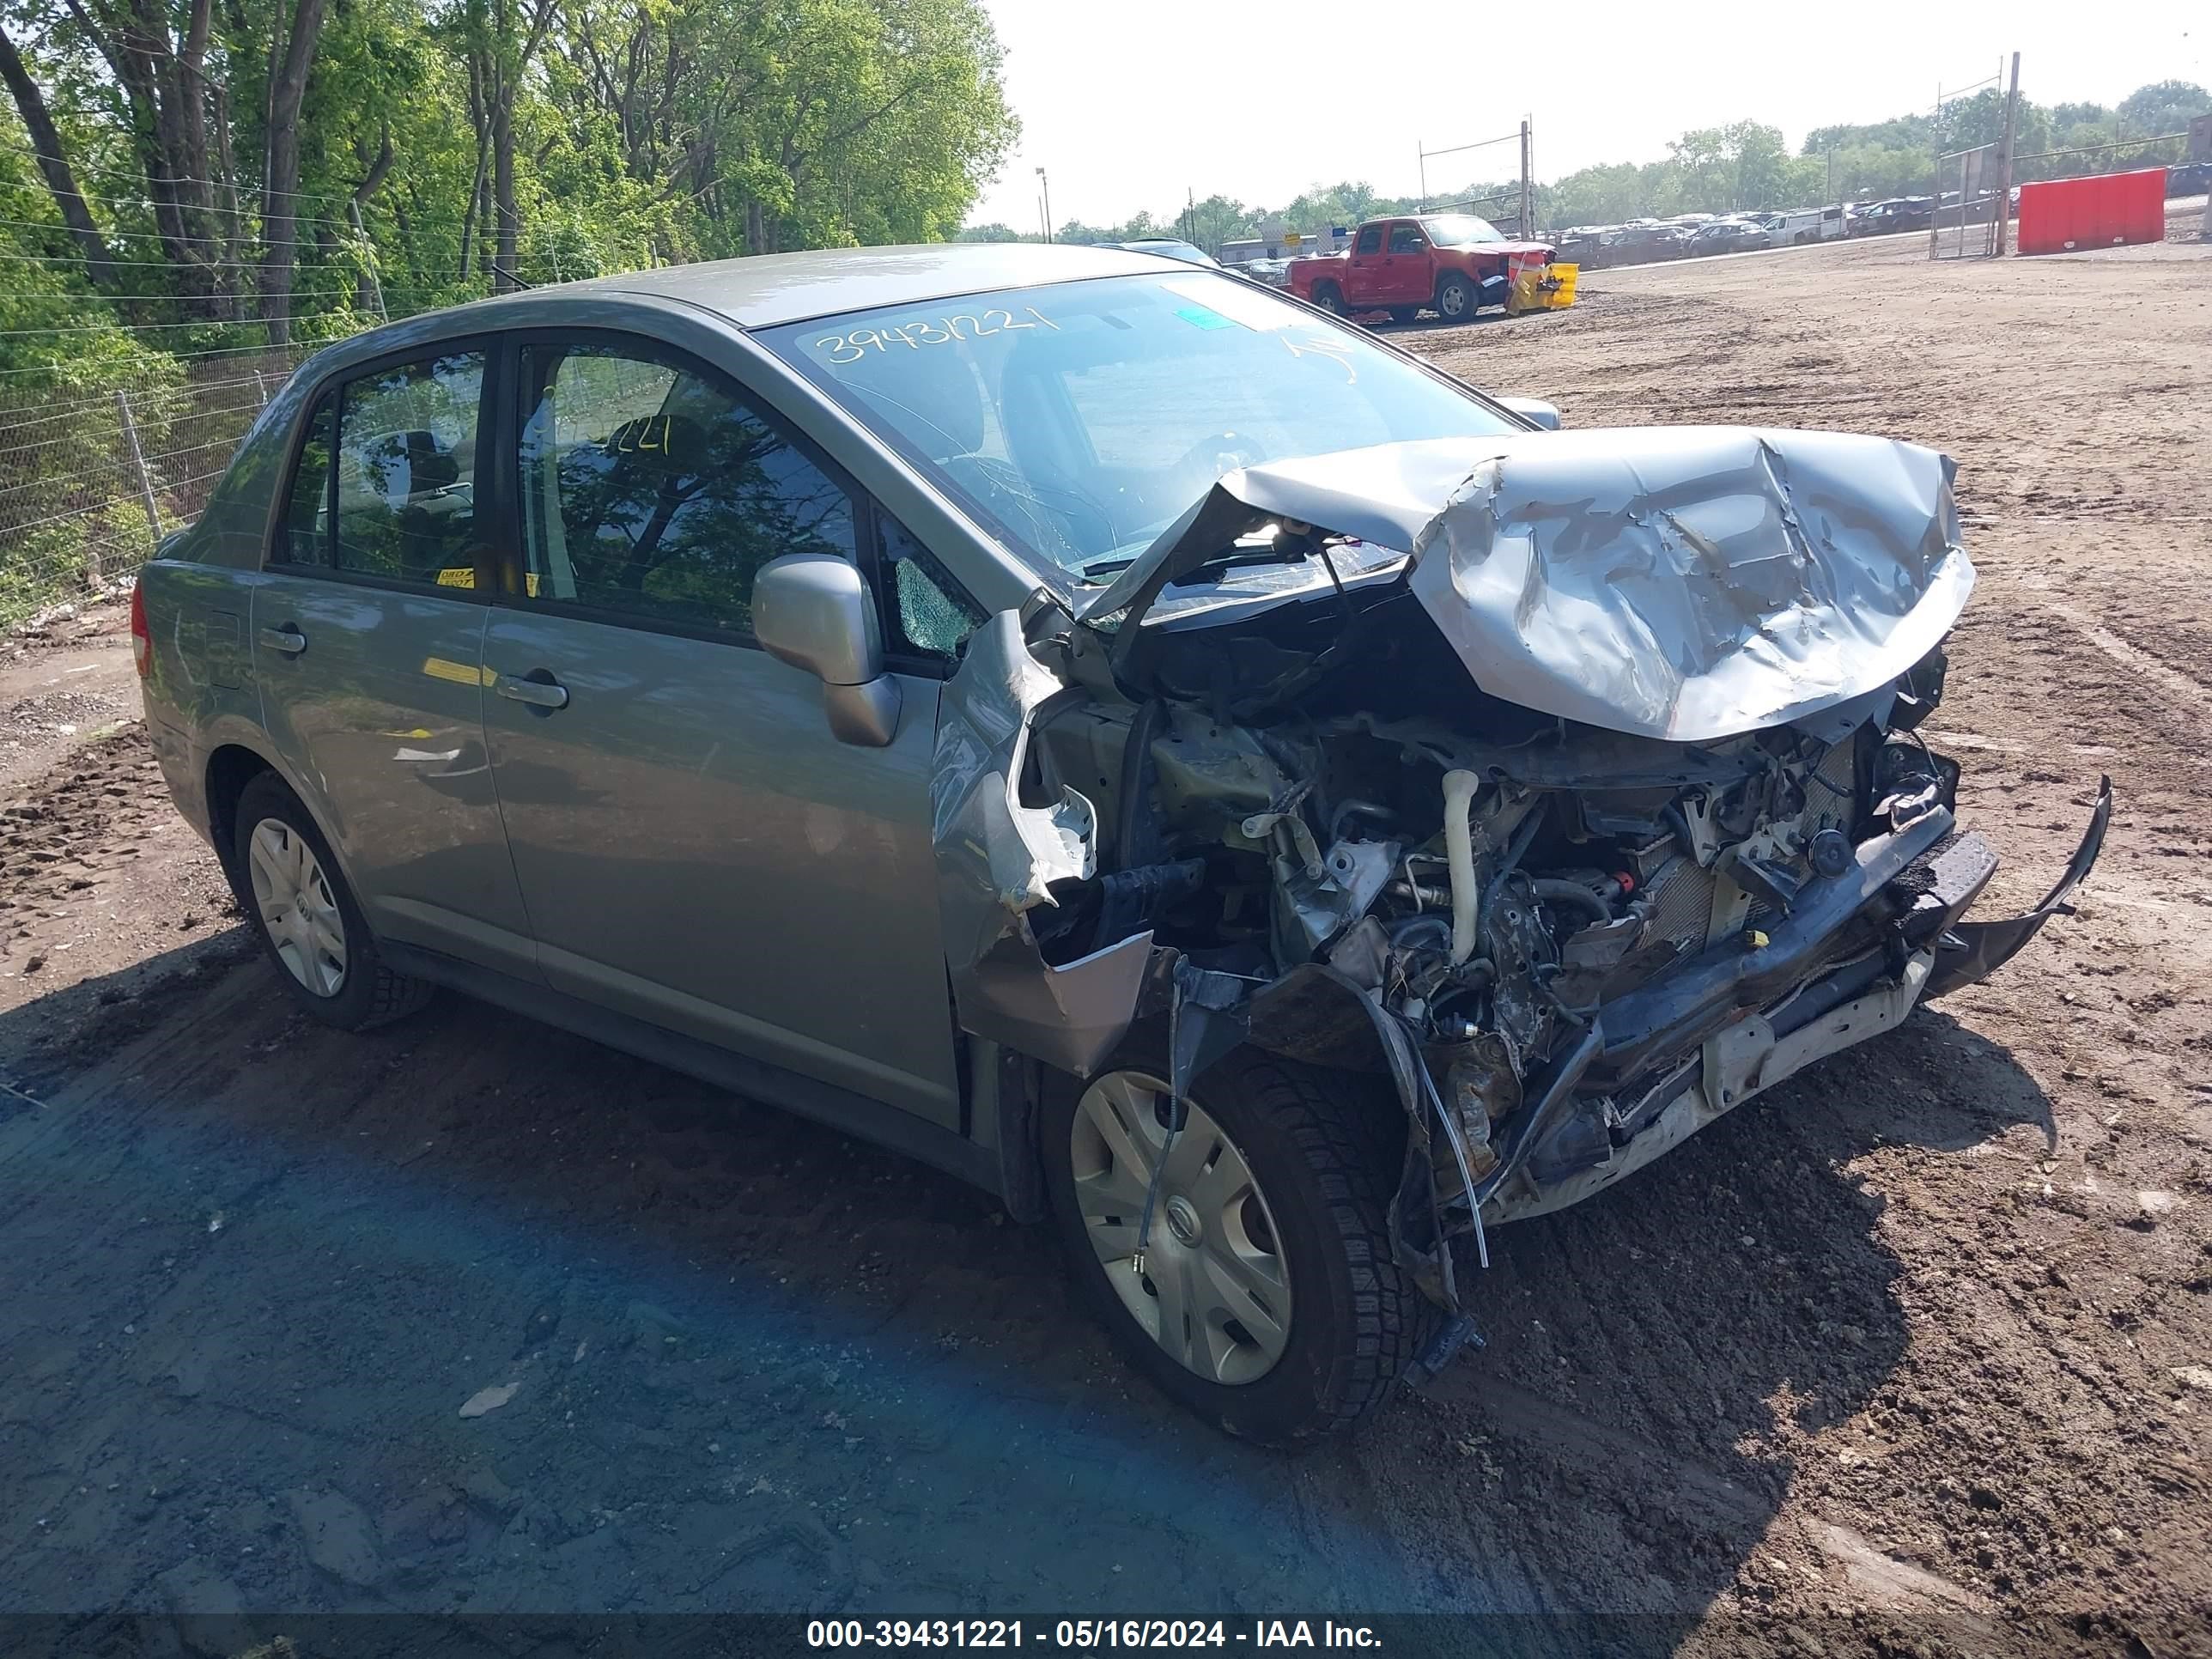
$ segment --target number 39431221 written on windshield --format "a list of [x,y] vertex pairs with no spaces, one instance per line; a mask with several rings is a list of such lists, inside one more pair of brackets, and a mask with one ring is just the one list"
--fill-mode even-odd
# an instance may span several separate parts
[[978,313],[959,313],[933,319],[921,319],[876,328],[857,328],[846,333],[817,337],[811,343],[832,363],[857,362],[872,349],[881,351],[901,346],[914,349],[1009,331],[1043,327],[1058,331],[1059,325],[1033,307],[1024,307],[1022,317],[1003,308],[987,309]]

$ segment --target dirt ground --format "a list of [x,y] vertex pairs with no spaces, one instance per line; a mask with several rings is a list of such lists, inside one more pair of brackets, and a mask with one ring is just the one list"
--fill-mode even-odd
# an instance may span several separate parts
[[[1964,814],[2008,855],[1991,903],[2033,902],[2074,848],[2101,773],[2118,793],[2113,833],[2080,906],[1999,977],[1757,1100],[1628,1183],[1571,1212],[1497,1233],[1480,1301],[1487,1348],[1348,1440],[1296,1460],[1254,1452],[1188,1423],[1127,1374],[1071,1302],[1047,1242],[946,1178],[573,1038],[458,1000],[374,1038],[340,1037],[292,1017],[228,907],[211,859],[170,811],[136,725],[127,651],[112,607],[0,646],[0,1612],[79,1614],[53,1651],[121,1650],[118,1614],[349,1608],[571,1613],[763,1609],[927,1614],[1403,1612],[1498,1616],[1460,1627],[1505,1647],[1856,1653],[2204,1651],[2212,1594],[2212,251],[2189,244],[2031,262],[1932,265],[1906,240],[1591,275],[1571,313],[1398,334],[1481,385],[1558,399],[1572,424],[1699,420],[1873,429],[1953,453],[1980,577],[1930,741],[1965,761]],[[259,1627],[219,1617],[179,1626],[188,1645],[233,1652]]]

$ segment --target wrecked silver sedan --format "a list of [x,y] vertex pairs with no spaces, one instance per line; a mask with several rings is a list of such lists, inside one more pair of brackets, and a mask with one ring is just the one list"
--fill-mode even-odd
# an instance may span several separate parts
[[880,1139],[989,1188],[1022,1220],[1051,1220],[1106,1320],[1165,1389],[1237,1433],[1287,1443],[1350,1422],[1476,1328],[1488,1229],[1587,1198],[1775,1083],[1996,969],[2065,904],[2102,842],[2110,790],[2046,902],[2019,919],[1966,920],[1996,860],[1954,817],[1958,769],[1921,737],[1972,580],[1942,456],[1875,437],[1718,427],[1561,432],[1547,408],[1497,402],[1334,319],[1231,278],[1110,251],[979,246],[797,255],[606,279],[410,320],[323,353],[270,405],[202,520],[147,570],[134,611],[151,732],[179,805],[211,840],[292,995],[331,1024],[375,1024],[449,985]]

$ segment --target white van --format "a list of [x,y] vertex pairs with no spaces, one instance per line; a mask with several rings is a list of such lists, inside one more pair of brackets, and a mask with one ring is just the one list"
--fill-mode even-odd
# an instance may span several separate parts
[[1775,246],[1802,244],[1842,238],[1845,233],[1845,208],[1836,205],[1772,215],[1761,222],[1772,234]]

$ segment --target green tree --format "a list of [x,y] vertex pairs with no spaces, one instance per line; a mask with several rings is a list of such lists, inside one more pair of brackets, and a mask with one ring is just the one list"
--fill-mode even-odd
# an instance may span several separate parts
[[2181,81],[2164,81],[2139,88],[2121,102],[2116,112],[2129,135],[2157,136],[2185,132],[2191,119],[2212,112],[2212,94],[2196,83]]

